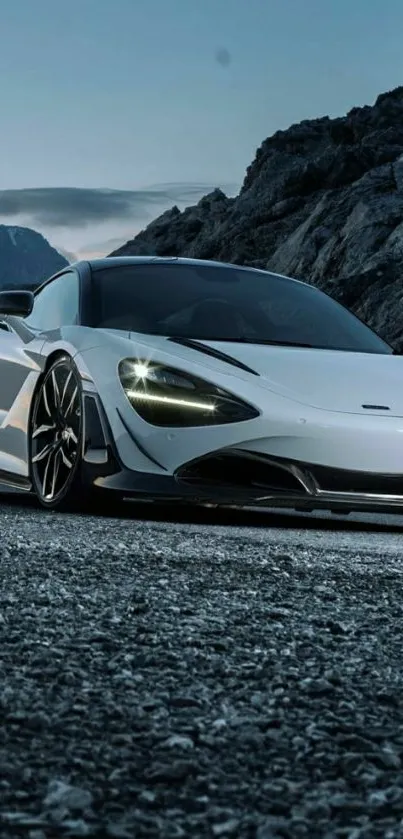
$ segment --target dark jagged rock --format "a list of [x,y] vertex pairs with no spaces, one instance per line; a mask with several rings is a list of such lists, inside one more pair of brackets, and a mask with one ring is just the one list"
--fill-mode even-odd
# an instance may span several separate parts
[[397,347],[403,350],[403,86],[378,97],[374,105],[352,109],[344,118],[308,120],[277,133],[263,142],[247,172],[239,196],[229,199],[219,189],[206,196],[195,206],[180,212],[176,207],[165,213],[115,253],[130,255],[142,254],[175,255],[215,259],[266,268],[311,282],[347,305]]
[[44,280],[68,264],[67,259],[51,246],[47,240],[39,233],[29,228],[16,226],[0,225],[0,289],[16,287],[36,287]]

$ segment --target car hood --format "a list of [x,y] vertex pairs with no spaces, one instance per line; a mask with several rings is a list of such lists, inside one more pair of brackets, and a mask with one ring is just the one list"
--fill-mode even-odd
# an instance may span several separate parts
[[[280,395],[311,407],[346,413],[403,417],[403,357],[386,354],[376,354],[269,345],[192,340],[192,347],[172,342],[166,337],[124,332],[119,330],[101,330],[108,333],[153,350],[157,355],[159,351],[170,354],[174,365],[175,357],[182,364],[187,360],[204,365],[206,370],[224,372],[248,381],[252,378],[254,383]],[[232,365],[219,357],[221,353],[258,374],[259,378],[251,373]],[[204,349],[218,351],[218,358],[205,353]]]
[[318,349],[215,342],[204,342],[209,345],[227,353],[250,367],[264,379],[270,389],[286,397],[320,409],[367,415],[371,413],[392,416],[403,416],[403,357],[391,355],[348,352]]

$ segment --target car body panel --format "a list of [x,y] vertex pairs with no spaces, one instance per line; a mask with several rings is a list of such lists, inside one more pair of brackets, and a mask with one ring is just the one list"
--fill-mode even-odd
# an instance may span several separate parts
[[[227,446],[238,446],[253,451],[282,456],[288,451],[290,457],[340,468],[398,473],[403,472],[403,418],[383,413],[327,410],[302,403],[299,390],[295,399],[277,392],[278,384],[231,367],[220,361],[172,345],[167,338],[126,337],[115,335],[100,337],[100,346],[83,351],[82,356],[91,372],[96,390],[102,394],[101,398],[122,460],[127,468],[135,469],[138,455],[123,428],[116,406],[134,435],[138,435],[149,454],[171,473],[188,460]],[[117,376],[117,364],[125,356],[174,365],[176,369],[193,373],[232,392],[261,411],[261,417],[246,422],[200,428],[163,429],[149,425],[138,416],[124,394]],[[403,382],[403,358],[383,356],[391,362],[392,374],[388,393],[382,381],[383,394],[391,403],[396,385],[396,369],[400,367],[400,376]],[[260,357],[267,356],[267,366],[274,365],[282,352],[287,357],[298,355],[295,351],[290,354],[289,348],[260,347]],[[238,352],[237,356],[252,362],[251,355]],[[152,472],[159,470],[151,461],[146,469]],[[228,353],[234,354],[232,345],[225,348]],[[368,355],[368,360],[373,362],[373,356]]]
[[27,457],[27,426],[32,396],[39,376],[44,366],[44,359],[41,352],[45,340],[33,337],[31,341],[26,343],[14,331],[1,329],[0,336],[0,470],[12,472],[24,476],[28,474]]
[[243,362],[258,372],[273,392],[314,408],[346,413],[383,415],[386,408],[389,416],[403,417],[403,358],[399,356],[379,355],[369,353],[347,352],[322,349],[240,344],[225,342],[205,342]]

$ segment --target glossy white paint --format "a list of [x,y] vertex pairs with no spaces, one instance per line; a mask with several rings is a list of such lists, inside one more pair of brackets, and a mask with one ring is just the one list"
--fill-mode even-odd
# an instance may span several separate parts
[[[126,431],[116,411],[117,405],[126,422],[147,451],[171,473],[187,461],[224,447],[238,446],[244,449],[345,469],[395,474],[403,474],[403,358],[387,355],[376,355],[281,347],[215,343],[211,344],[260,372],[259,377],[188,348],[176,345],[159,336],[128,335],[114,330],[98,330],[98,346],[82,350],[82,357],[90,371],[105,408],[122,460],[128,468],[156,472],[163,471],[150,461],[146,465]],[[124,356],[167,363],[179,370],[190,372],[234,393],[260,410],[261,416],[248,422],[199,428],[167,429],[152,427],[140,418],[126,399],[117,376],[117,364]],[[388,406],[390,411],[362,408],[363,404]]]
[[[188,461],[222,448],[236,446],[248,450],[339,468],[384,474],[403,475],[403,358],[397,356],[350,353],[324,350],[211,342],[212,346],[243,362],[258,372],[259,377],[192,349],[175,344],[162,337],[82,327],[63,327],[45,341],[40,337],[24,345],[0,331],[0,468],[27,476],[27,428],[31,401],[38,377],[49,355],[63,351],[73,356],[80,372],[85,390],[98,392],[123,464],[130,469],[159,474],[170,474]],[[153,427],[141,419],[126,397],[117,374],[119,362],[126,357],[163,363],[198,376],[235,394],[258,409],[261,415],[250,421],[219,426],[174,429]],[[122,423],[118,410],[145,452],[161,464],[161,468],[140,451]],[[364,409],[364,404],[384,406],[390,410]]]

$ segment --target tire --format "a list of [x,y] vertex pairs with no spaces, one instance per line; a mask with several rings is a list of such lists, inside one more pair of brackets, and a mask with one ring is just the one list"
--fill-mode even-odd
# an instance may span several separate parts
[[29,457],[30,475],[34,492],[41,506],[53,510],[77,510],[85,507],[90,498],[90,487],[87,494],[81,479],[84,431],[83,400],[81,378],[71,356],[65,355],[57,358],[49,367],[39,385],[34,397],[29,427]]

